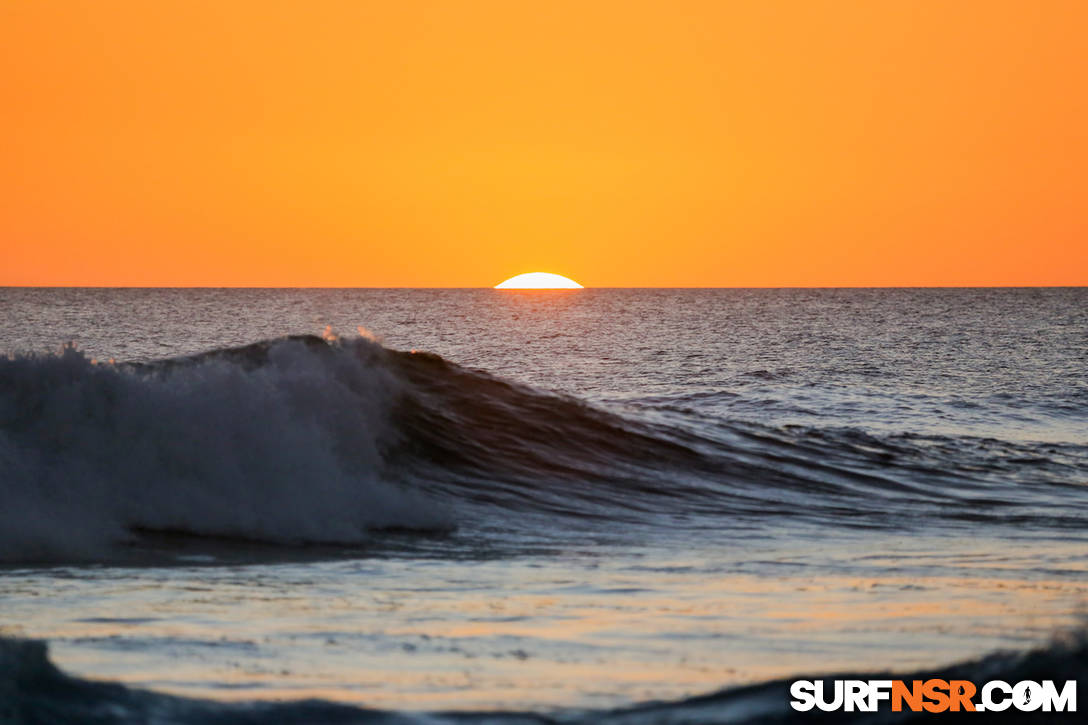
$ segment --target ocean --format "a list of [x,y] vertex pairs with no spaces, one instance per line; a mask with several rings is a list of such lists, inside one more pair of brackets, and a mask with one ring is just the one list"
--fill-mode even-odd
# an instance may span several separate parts
[[782,682],[837,672],[1026,672],[1073,680],[1088,673],[1083,631],[1088,589],[1088,289],[599,289],[548,291],[421,289],[4,289],[0,291],[0,714],[18,722],[655,722],[746,722],[790,715]]

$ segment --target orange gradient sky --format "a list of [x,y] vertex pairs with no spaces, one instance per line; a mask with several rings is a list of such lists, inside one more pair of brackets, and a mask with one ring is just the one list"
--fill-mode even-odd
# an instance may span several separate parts
[[183,2],[0,0],[0,285],[490,286],[521,271],[552,271],[592,286],[1088,285],[1088,2],[1077,1],[640,2],[633,0],[563,2],[187,0]]

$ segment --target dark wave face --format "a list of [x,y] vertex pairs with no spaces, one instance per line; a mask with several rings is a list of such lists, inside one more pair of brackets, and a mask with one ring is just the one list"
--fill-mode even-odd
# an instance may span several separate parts
[[117,545],[157,532],[286,544],[363,544],[381,529],[447,530],[493,518],[511,526],[527,515],[609,523],[644,522],[688,527],[757,526],[799,521],[818,526],[899,529],[960,526],[971,522],[1059,531],[1083,529],[1088,520],[1088,447],[1071,443],[1030,444],[964,436],[865,433],[857,429],[735,422],[668,405],[594,406],[572,397],[548,393],[458,366],[434,354],[394,351],[366,339],[336,340],[299,336],[144,364],[97,364],[71,347],[54,356],[18,356],[0,360],[0,490],[6,505],[0,513],[0,556],[10,561],[108,556]]
[[[712,725],[799,722],[898,723],[931,722],[931,713],[891,712],[886,702],[878,712],[797,713],[790,708],[790,683],[795,679],[824,680],[824,692],[833,692],[833,679],[892,679],[888,672],[807,675],[670,702],[655,702],[608,710],[573,711],[548,714],[514,711],[413,713],[361,708],[317,700],[277,703],[227,703],[183,698],[68,676],[52,665],[43,642],[0,638],[0,711],[16,723],[85,723],[89,725],[127,725],[152,722],[167,722],[179,724],[216,723],[227,725],[274,722],[283,724],[336,723],[347,725],[375,724],[388,725],[453,725],[457,723],[485,725],[662,725],[691,724]],[[1081,692],[1088,681],[1088,645],[1081,639],[1022,654],[996,654],[977,660],[894,677],[906,681],[936,678],[983,683],[994,679],[1010,683],[1075,680]],[[1008,710],[1000,713],[1000,723],[1075,722],[1079,713]],[[995,723],[994,714],[970,713],[965,718]]]
[[892,526],[943,520],[988,520],[1076,528],[1088,521],[1088,447],[1070,444],[1025,445],[993,439],[900,434],[880,437],[854,429],[824,429],[799,426],[772,427],[758,424],[662,415],[660,409],[628,409],[621,415],[464,369],[431,355],[393,353],[399,375],[409,383],[394,416],[402,445],[394,451],[395,460],[459,496],[515,507],[543,508],[578,515],[618,516],[630,512],[690,515],[797,516],[839,525]]

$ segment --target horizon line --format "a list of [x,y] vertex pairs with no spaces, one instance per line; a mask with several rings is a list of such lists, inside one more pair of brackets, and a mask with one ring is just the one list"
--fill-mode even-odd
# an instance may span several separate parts
[[1088,287],[1088,282],[1079,284],[866,284],[820,285],[639,285],[621,286],[617,285],[583,286],[579,288],[522,288],[498,289],[493,286],[398,285],[394,286],[368,285],[291,285],[236,284],[0,284],[0,289],[263,289],[293,289],[414,290],[433,289],[456,290],[490,290],[498,292],[569,291],[615,289],[709,290],[724,289],[851,289],[1078,289]]

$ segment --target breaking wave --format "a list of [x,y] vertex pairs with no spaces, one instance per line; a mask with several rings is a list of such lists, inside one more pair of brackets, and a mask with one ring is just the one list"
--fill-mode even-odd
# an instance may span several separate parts
[[56,355],[0,358],[0,557],[10,561],[93,558],[154,532],[284,544],[366,542],[382,529],[445,530],[492,515],[507,519],[523,513],[613,521],[646,519],[720,525],[800,518],[837,526],[900,527],[922,522],[990,521],[1082,530],[1088,519],[1087,448],[1071,444],[1022,444],[989,439],[904,435],[879,437],[858,430],[768,426],[714,418],[652,402],[613,410],[499,379],[426,353],[393,351],[365,338],[337,340],[299,336],[144,364],[99,364],[70,346]]
[[382,474],[382,452],[392,437],[389,410],[398,393],[399,380],[379,362],[385,351],[365,341],[333,347],[316,337],[286,340],[148,365],[97,364],[69,346],[58,355],[0,360],[0,484],[5,505],[0,513],[0,548],[7,559],[97,556],[105,547],[144,531],[164,531],[278,542],[347,542],[361,540],[371,528],[449,526],[441,512],[423,497],[386,481]]

